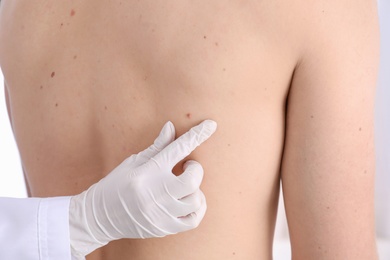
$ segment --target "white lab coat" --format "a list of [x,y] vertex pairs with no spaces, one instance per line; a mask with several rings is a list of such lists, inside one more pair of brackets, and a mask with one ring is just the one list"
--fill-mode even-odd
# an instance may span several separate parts
[[71,256],[69,232],[69,207],[70,197],[54,197],[52,198],[28,198],[24,199],[10,198],[0,198],[0,259],[9,260],[69,260],[73,259]]

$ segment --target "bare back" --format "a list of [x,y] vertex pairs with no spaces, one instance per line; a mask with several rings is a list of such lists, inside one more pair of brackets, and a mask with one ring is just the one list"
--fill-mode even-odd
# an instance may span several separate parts
[[[273,233],[279,190],[280,172],[285,130],[285,102],[299,53],[300,32],[296,20],[298,4],[287,4],[279,1],[174,1],[20,1],[2,1],[0,21],[0,62],[6,81],[13,127],[32,196],[53,196],[77,194],[106,175],[126,157],[147,147],[154,140],[165,121],[172,120],[179,135],[202,120],[209,118],[218,122],[218,132],[188,158],[198,160],[204,166],[205,176],[201,187],[207,198],[208,210],[204,220],[196,230],[164,238],[144,240],[123,240],[114,242],[89,256],[88,260],[139,259],[271,259]],[[180,173],[180,166],[175,169],[175,175]]]

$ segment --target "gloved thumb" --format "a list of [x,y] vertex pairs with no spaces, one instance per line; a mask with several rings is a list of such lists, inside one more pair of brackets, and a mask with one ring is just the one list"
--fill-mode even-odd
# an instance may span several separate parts
[[163,127],[159,135],[155,140],[153,144],[143,151],[137,154],[135,160],[135,162],[139,165],[143,164],[149,160],[161,151],[175,139],[175,128],[172,122],[168,121]]

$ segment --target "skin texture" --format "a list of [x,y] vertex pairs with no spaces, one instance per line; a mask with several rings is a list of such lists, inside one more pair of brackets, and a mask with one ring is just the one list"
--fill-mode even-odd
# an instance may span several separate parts
[[[378,58],[378,30],[375,2],[371,1],[275,1],[174,1],[27,1],[10,0],[2,2],[0,17],[0,64],[4,73],[13,127],[32,196],[60,196],[80,193],[108,173],[125,158],[149,146],[165,122],[171,120],[176,127],[178,136],[207,117],[218,122],[218,130],[210,139],[187,158],[197,160],[203,165],[205,173],[201,189],[206,195],[208,210],[202,223],[197,229],[177,235],[157,239],[116,241],[90,255],[87,260],[141,259],[271,259],[273,236],[280,182],[282,180],[294,259],[376,259],[374,232],[373,203],[374,158],[373,151],[373,100]],[[174,170],[175,175],[181,173],[180,163]]]

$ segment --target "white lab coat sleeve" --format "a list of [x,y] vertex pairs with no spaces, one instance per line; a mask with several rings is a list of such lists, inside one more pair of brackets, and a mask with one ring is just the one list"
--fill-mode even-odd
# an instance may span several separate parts
[[70,197],[54,197],[52,198],[27,198],[23,199],[13,198],[0,198],[0,259],[47,260],[71,260],[69,229],[69,207]]

